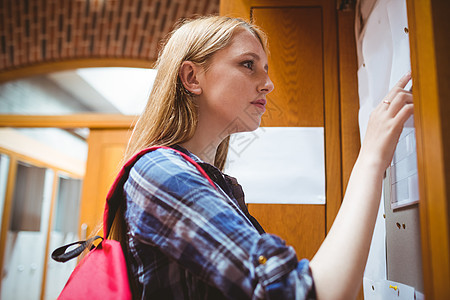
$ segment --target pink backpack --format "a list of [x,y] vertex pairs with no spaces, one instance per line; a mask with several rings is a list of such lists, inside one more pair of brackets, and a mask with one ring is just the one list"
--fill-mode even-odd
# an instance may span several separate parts
[[[95,247],[91,247],[90,251],[75,268],[68,280],[58,299],[131,299],[132,295],[128,278],[127,267],[125,258],[122,247],[118,241],[95,236],[85,241],[80,241],[63,246],[53,251],[52,256],[53,259],[60,262],[65,262],[78,256],[97,239],[101,238],[103,240]],[[184,158],[195,166],[200,173],[207,178],[215,189],[215,186],[213,182],[202,168],[195,161],[185,154],[174,149],[160,146],[147,148],[134,155],[122,168],[109,191],[107,196],[103,219],[103,231],[106,238],[109,233],[117,211],[124,199],[123,194],[123,188],[124,184],[128,178],[130,170],[140,157],[149,152],[159,148],[170,149],[177,152]],[[77,248],[66,253],[68,247],[79,244]]]

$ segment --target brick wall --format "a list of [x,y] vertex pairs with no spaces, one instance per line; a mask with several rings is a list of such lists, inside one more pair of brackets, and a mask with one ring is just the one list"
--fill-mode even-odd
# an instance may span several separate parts
[[204,14],[219,13],[219,0],[39,0],[0,0],[0,72],[41,63],[82,58],[110,58],[155,60],[160,42],[165,35],[169,32],[176,20],[182,17],[187,17],[197,14]]

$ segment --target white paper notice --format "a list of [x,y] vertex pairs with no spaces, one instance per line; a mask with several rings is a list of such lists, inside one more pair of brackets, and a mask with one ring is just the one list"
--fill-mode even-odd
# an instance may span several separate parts
[[[391,166],[391,176],[390,180],[391,186],[391,208],[393,209],[417,203],[419,199],[417,161],[415,133],[413,116],[406,123],[398,143]],[[393,55],[389,89],[392,88],[403,75],[410,71],[410,61],[408,27],[406,12],[406,5],[405,1],[390,1],[387,5],[387,9],[391,29],[393,48]],[[408,90],[411,86],[411,82],[404,88]]]
[[225,173],[237,178],[244,190],[247,203],[307,204],[325,204],[325,173],[324,150],[324,132],[322,127],[263,127],[251,132],[234,134],[231,138],[227,161],[225,168]]
[[415,290],[414,288],[404,284],[392,281],[386,280],[372,280],[365,277],[363,281],[364,297],[365,300],[387,300],[391,299],[404,300],[415,300]]
[[[358,80],[360,103],[359,120],[361,139],[363,141],[366,130],[370,114],[388,92],[389,88],[391,67],[393,52],[392,40],[390,34],[390,27],[386,5],[388,1],[384,0],[378,0],[365,25],[365,32],[361,40],[362,47],[363,63],[358,71]],[[372,279],[386,279],[386,266],[385,219],[383,218],[384,210],[383,200],[380,205],[365,272],[365,277]]]
[[[360,102],[360,112],[359,116],[361,136],[363,140],[370,114],[392,87],[410,70],[409,33],[405,0],[377,0],[375,5],[358,39],[361,44],[361,56],[358,60],[361,64],[358,73],[358,78]],[[387,281],[386,233],[385,220],[382,216],[384,211],[384,199],[382,199],[377,219],[364,277],[364,298],[369,300],[376,299],[414,299],[420,294],[411,287],[397,283]],[[391,190],[391,200],[391,207],[395,208],[413,203],[418,200],[417,183],[417,169],[413,117],[406,123],[398,144],[391,167],[391,173],[390,184],[386,184],[383,188]],[[411,82],[404,88],[409,90]]]

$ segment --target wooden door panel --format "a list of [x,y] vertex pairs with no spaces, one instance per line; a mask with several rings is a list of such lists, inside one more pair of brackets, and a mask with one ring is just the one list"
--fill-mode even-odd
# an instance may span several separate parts
[[129,130],[91,130],[88,141],[89,147],[85,179],[84,178],[82,197],[80,216],[80,225],[84,223],[87,224],[87,237],[101,225],[106,197],[108,191],[120,169],[120,164],[122,160],[125,148],[129,138]]
[[325,236],[325,206],[321,205],[305,205],[283,204],[248,204],[249,212],[256,218],[267,233],[275,234],[285,240],[287,244],[293,247],[296,251],[298,259],[304,258],[311,259],[320,246]]
[[[313,7],[304,7],[253,7],[251,11],[252,21],[259,26],[267,33],[269,41],[269,74],[275,86],[274,91],[268,95],[268,102],[267,111],[262,120],[262,126],[291,127],[325,127],[323,52],[323,31],[322,8],[317,6]],[[326,205],[278,204],[249,204],[249,210],[258,220],[267,232],[278,235],[295,248],[298,258],[312,258],[325,237],[326,231]]]
[[269,74],[275,86],[274,91],[268,95],[267,111],[262,120],[262,126],[319,127],[324,126],[323,60],[322,27],[322,16],[320,7],[283,7],[279,8],[252,8],[252,18],[255,23],[264,29],[268,36],[270,53],[269,58]]

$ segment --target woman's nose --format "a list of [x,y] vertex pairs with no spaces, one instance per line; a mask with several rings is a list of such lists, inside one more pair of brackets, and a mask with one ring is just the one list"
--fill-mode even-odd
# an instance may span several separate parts
[[266,94],[267,94],[273,91],[274,87],[274,85],[269,76],[266,72],[265,75],[261,83],[259,88],[258,89],[259,92],[263,92]]

